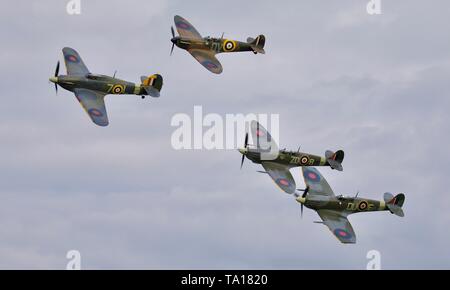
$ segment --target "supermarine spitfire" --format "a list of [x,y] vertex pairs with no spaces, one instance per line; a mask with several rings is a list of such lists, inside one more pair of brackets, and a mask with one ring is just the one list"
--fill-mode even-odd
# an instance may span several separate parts
[[[295,181],[290,172],[290,168],[301,166],[328,166],[339,171],[343,170],[342,164],[344,157],[344,152],[340,150],[336,152],[330,151],[326,151],[324,157],[314,155],[297,151],[278,150],[278,146],[266,129],[256,121],[252,121],[250,126],[253,142],[257,141],[255,145],[248,145],[248,132],[245,137],[245,147],[237,150],[242,154],[241,169],[246,156],[252,162],[263,165],[265,171],[261,173],[267,173],[280,188],[285,192],[291,194],[295,193],[296,189]],[[277,153],[271,158],[266,158],[264,154],[269,155],[268,151]]]
[[296,199],[301,205],[301,212],[303,216],[303,205],[316,211],[322,220],[322,222],[315,222],[325,224],[341,243],[356,243],[356,236],[347,216],[354,213],[380,211],[388,211],[398,216],[403,217],[404,213],[402,209],[405,199],[405,195],[401,193],[394,196],[388,192],[384,193],[383,200],[380,201],[362,198],[357,196],[353,197],[335,196],[329,184],[316,168],[312,167],[302,167],[303,176],[305,181],[306,187],[302,195],[295,194]]
[[143,99],[147,95],[154,97],[159,97],[163,82],[162,76],[158,74],[148,76],[141,76],[141,84],[136,84],[108,76],[90,73],[78,53],[72,48],[64,47],[63,52],[64,58],[67,70],[67,75],[59,75],[60,62],[58,60],[54,76],[48,79],[55,84],[55,90],[57,91],[58,85],[69,91],[73,92],[80,103],[94,123],[100,126],[107,126],[109,123],[104,101],[104,97],[109,94],[128,94],[141,95]]
[[265,39],[264,35],[260,35],[254,39],[249,37],[246,42],[243,42],[232,40],[222,38],[202,37],[200,33],[186,20],[178,15],[174,17],[175,26],[178,32],[179,36],[175,36],[175,33],[173,27],[171,27],[172,37],[171,42],[173,43],[171,53],[172,54],[175,45],[180,48],[184,49],[190,53],[195,59],[207,69],[215,74],[219,74],[223,71],[222,66],[215,56],[217,53],[251,51],[255,54],[259,53],[264,54]]

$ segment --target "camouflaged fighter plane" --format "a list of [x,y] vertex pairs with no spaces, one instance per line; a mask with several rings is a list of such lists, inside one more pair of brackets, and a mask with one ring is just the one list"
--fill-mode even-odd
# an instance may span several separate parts
[[177,15],[174,18],[175,26],[180,36],[175,36],[174,28],[171,26],[172,37],[171,41],[172,43],[171,56],[175,45],[180,48],[187,50],[195,59],[207,69],[215,74],[219,74],[223,71],[222,66],[215,56],[216,54],[221,53],[248,51],[251,51],[255,54],[259,53],[264,54],[265,39],[264,35],[260,35],[254,39],[249,37],[246,42],[243,42],[232,40],[222,38],[202,37],[196,29],[185,19]]
[[405,195],[401,193],[394,196],[388,192],[384,193],[384,198],[380,201],[362,198],[358,198],[358,194],[354,197],[345,197],[342,195],[335,196],[329,184],[316,168],[310,167],[302,167],[303,176],[305,181],[306,187],[302,195],[295,194],[297,200],[301,205],[301,215],[303,215],[303,205],[316,211],[322,220],[322,222],[315,222],[325,224],[341,243],[356,243],[356,236],[347,216],[354,213],[380,211],[388,211],[398,216],[403,217],[404,213],[402,209],[405,199]]
[[296,189],[295,181],[290,172],[290,168],[301,166],[328,166],[339,171],[343,170],[342,164],[344,157],[344,151],[340,150],[336,152],[327,150],[324,157],[314,155],[297,151],[278,150],[278,147],[268,131],[256,121],[251,121],[251,130],[253,142],[256,141],[256,145],[248,145],[248,133],[246,134],[244,147],[237,150],[242,154],[241,169],[246,157],[253,162],[262,165],[265,170],[259,172],[268,174],[279,187],[285,192],[291,194],[295,193]]
[[59,85],[69,91],[73,92],[80,103],[94,123],[100,126],[107,126],[109,123],[104,101],[104,97],[109,94],[130,94],[141,95],[143,99],[147,95],[154,97],[159,97],[163,82],[162,75],[155,74],[148,77],[142,76],[140,85],[125,81],[116,78],[103,75],[95,74],[90,73],[77,52],[73,48],[64,47],[63,53],[67,70],[67,75],[59,75],[60,62],[58,60],[54,76],[48,79],[55,84],[56,93]]

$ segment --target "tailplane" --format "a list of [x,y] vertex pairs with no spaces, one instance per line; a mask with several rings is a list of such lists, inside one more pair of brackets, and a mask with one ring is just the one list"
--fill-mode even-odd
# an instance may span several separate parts
[[141,85],[147,93],[149,95],[153,97],[158,97],[160,96],[160,92],[162,88],[163,84],[163,80],[162,76],[158,74],[155,74],[148,77],[146,76],[142,76],[141,79],[142,84]]
[[394,214],[401,217],[404,217],[404,213],[402,209],[405,199],[405,195],[402,193],[400,193],[395,196],[388,192],[387,192],[385,193],[384,194],[384,200],[386,204],[386,206],[392,214]]
[[342,163],[344,159],[344,152],[343,150],[339,150],[335,152],[328,150],[325,153],[325,157],[328,163],[331,168],[339,171],[343,171]]
[[264,35],[260,35],[255,38],[257,39],[250,38],[252,37],[247,38],[247,41],[255,54],[259,53],[264,54],[265,54],[264,46],[265,44],[265,37]]

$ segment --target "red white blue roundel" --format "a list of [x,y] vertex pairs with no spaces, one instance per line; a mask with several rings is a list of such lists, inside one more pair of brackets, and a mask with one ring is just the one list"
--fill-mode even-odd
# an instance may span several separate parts
[[212,62],[208,60],[203,61],[202,63],[206,68],[211,69],[218,69],[218,66]]
[[263,133],[265,132],[259,129],[256,130],[256,134],[258,137],[262,137],[266,134]]
[[102,112],[97,109],[93,108],[94,109],[91,109],[87,112],[91,115],[95,117],[101,117],[103,116]]
[[279,186],[284,187],[290,187],[291,185],[291,183],[289,182],[290,181],[284,178],[280,178],[276,180],[276,182]]
[[190,30],[191,26],[186,23],[182,21],[180,21],[176,23],[177,27],[182,29],[189,30]]
[[77,63],[79,62],[79,60],[77,56],[70,54],[69,54],[65,56],[65,58],[68,62]]
[[308,181],[313,182],[320,182],[320,175],[314,171],[310,169],[308,169],[304,171],[304,176]]
[[361,211],[367,210],[368,206],[368,205],[367,201],[361,201],[358,205],[358,209]]
[[338,237],[342,238],[343,239],[350,239],[352,238],[352,234],[348,232],[343,229],[338,228],[334,230],[334,234]]

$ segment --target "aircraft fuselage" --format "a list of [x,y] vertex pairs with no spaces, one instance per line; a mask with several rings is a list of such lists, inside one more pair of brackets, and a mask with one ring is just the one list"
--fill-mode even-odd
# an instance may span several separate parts
[[196,39],[182,38],[178,36],[171,39],[172,43],[173,43],[178,47],[186,50],[195,49],[206,50],[210,50],[216,53],[238,52],[243,51],[253,51],[249,43],[232,40],[227,39],[206,37],[202,39]]
[[287,151],[283,150],[279,151],[277,158],[272,160],[262,160],[262,156],[260,150],[255,150],[248,148],[245,154],[248,159],[255,163],[260,164],[264,161],[268,161],[273,162],[291,167],[306,166],[329,166],[328,162],[327,162],[325,157],[321,156],[314,155],[302,152],[292,151]]
[[141,86],[134,83],[107,76],[101,75],[94,75],[90,74],[85,76],[67,75],[61,75],[57,77],[49,79],[56,83],[65,89],[73,92],[75,89],[79,88],[88,89],[93,91],[100,92],[106,94],[126,94],[143,95],[147,95],[147,92]]
[[298,202],[303,204],[307,207],[314,210],[322,210],[327,209],[337,211],[341,211],[349,214],[362,212],[377,211],[381,211],[388,210],[385,201],[381,201],[362,198],[356,197],[346,197],[340,196],[332,197],[323,195],[306,195],[306,197],[299,197],[296,199]]

